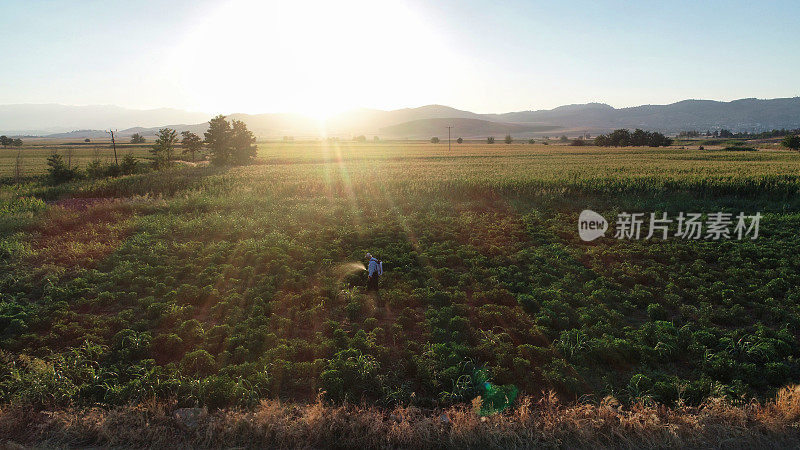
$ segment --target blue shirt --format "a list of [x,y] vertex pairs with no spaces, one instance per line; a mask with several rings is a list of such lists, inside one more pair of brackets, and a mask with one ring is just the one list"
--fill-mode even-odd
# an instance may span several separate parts
[[379,261],[373,257],[374,258],[371,258],[368,264],[368,275],[371,277],[376,271],[379,276],[381,271],[379,265]]

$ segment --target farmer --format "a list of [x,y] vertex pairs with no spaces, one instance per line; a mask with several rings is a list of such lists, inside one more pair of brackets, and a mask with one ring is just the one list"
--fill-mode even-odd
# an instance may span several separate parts
[[367,291],[378,291],[379,279],[382,274],[382,262],[379,260],[373,257],[370,253],[366,253],[366,258],[368,261],[368,274]]

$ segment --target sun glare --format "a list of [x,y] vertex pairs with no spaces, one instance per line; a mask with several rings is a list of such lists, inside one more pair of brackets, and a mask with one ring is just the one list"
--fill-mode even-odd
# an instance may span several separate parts
[[[413,104],[418,97],[423,103],[444,79],[444,72],[425,69],[431,62],[444,63],[454,58],[432,26],[406,5],[384,1],[339,1],[260,2],[239,0],[229,2],[202,17],[175,52],[176,69],[182,76],[185,97],[191,99],[197,109],[229,112],[234,111],[255,112],[288,111],[323,118],[333,113],[358,106],[385,107]],[[203,62],[198,65],[182,64],[193,60]]]

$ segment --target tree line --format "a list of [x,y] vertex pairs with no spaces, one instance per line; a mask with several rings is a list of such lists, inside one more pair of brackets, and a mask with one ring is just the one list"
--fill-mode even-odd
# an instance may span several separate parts
[[638,129],[631,133],[628,129],[618,129],[606,135],[600,135],[595,138],[594,144],[598,146],[611,147],[642,146],[656,147],[663,146],[667,147],[671,145],[673,140],[658,132],[651,132]]
[[[202,151],[204,147],[209,151],[211,163],[217,165],[241,165],[249,163],[256,155],[257,149],[255,145],[256,139],[254,135],[243,121],[234,119],[229,122],[224,115],[218,115],[209,121],[209,126],[202,139],[195,133],[188,131],[181,132],[181,143],[183,155],[189,153],[194,161],[196,154]],[[154,145],[150,151],[154,157],[154,166],[161,167],[169,164],[173,157],[174,151],[178,143],[178,134],[176,130],[169,128],[159,129]]]
[[9,146],[16,147],[20,147],[23,145],[23,141],[19,138],[11,138],[5,135],[1,135],[3,136],[0,136],[0,144],[3,148],[7,148]]
[[[150,152],[153,156],[152,163],[153,168],[162,169],[171,165],[179,144],[183,154],[189,154],[193,162],[198,154],[207,148],[211,163],[217,165],[243,165],[249,163],[255,157],[257,150],[255,137],[243,121],[235,120],[228,121],[224,115],[218,115],[209,121],[209,126],[203,138],[190,131],[184,131],[179,134],[174,128],[163,128],[159,130]],[[87,166],[85,175],[91,178],[111,177],[138,172],[142,168],[130,153],[123,158],[122,164],[113,163],[106,165],[101,164],[99,160],[93,161]],[[57,153],[53,153],[48,159],[48,171],[50,180],[56,184],[84,177],[78,167],[73,167]],[[131,138],[131,143],[142,143],[146,140],[141,134],[135,133]]]
[[731,138],[754,139],[765,139],[777,137],[781,137],[800,134],[800,129],[789,129],[784,128],[780,129],[774,129],[769,131],[757,132],[737,132],[735,133],[726,129],[712,131],[708,130],[704,132],[705,133],[695,130],[687,130],[679,132],[678,137],[683,138],[711,137],[716,138]]

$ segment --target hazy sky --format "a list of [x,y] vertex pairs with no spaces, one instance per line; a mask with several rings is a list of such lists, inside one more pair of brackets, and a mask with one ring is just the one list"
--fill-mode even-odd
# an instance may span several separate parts
[[356,107],[390,109],[438,103],[482,113],[549,108],[564,104],[598,101],[618,107],[650,103],[661,104],[688,98],[729,100],[746,97],[770,98],[800,96],[800,1],[455,1],[408,1],[354,0],[273,2],[252,0],[182,1],[66,1],[0,0],[0,50],[4,63],[0,78],[0,103],[112,104],[136,108],[172,107],[207,112],[299,112],[320,115]]

